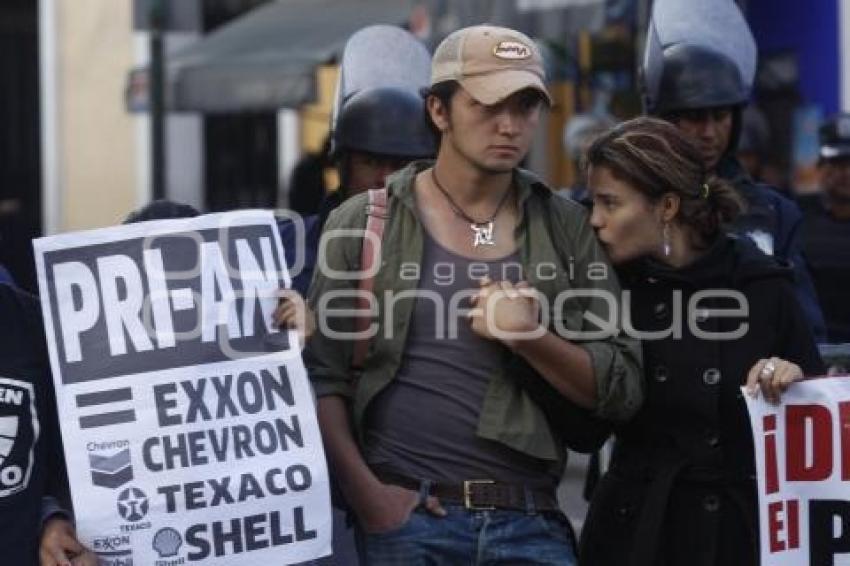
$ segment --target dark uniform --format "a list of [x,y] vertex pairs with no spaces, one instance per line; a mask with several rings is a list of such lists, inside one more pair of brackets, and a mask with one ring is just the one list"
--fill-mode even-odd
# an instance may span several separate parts
[[814,281],[818,296],[821,302],[826,320],[828,343],[850,343],[850,301],[847,296],[847,285],[850,280],[850,218],[839,217],[833,212],[834,203],[842,201],[846,209],[850,200],[850,115],[844,114],[827,121],[820,129],[821,149],[820,153],[821,167],[844,168],[843,176],[830,181],[836,186],[824,186],[822,193],[801,198],[800,203],[804,216],[802,232],[803,252]]
[[42,498],[47,495],[56,496],[63,504],[68,505],[69,497],[52,381],[39,308],[35,298],[6,284],[0,284],[0,408],[0,546],[3,550],[0,563],[18,566],[36,566],[38,562],[38,546],[42,514]]
[[822,308],[823,300],[817,292],[803,254],[802,213],[796,204],[780,194],[777,188],[754,182],[732,155],[726,155],[717,166],[717,174],[732,183],[746,202],[747,208],[734,222],[732,228],[735,234],[748,237],[764,252],[789,265],[793,269],[795,294],[817,343],[827,342],[826,325]]
[[850,343],[850,303],[847,286],[850,281],[850,219],[840,220],[833,217],[829,212],[821,195],[813,195],[800,199],[804,215],[803,230],[804,254],[813,278],[818,296],[823,306],[827,329],[827,339],[829,343]]

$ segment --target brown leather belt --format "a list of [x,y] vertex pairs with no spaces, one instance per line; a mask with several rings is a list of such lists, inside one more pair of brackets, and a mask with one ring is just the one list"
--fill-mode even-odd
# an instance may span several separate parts
[[433,483],[408,477],[397,473],[384,470],[375,470],[376,475],[382,482],[417,491],[427,489],[427,494],[434,496],[444,502],[460,504],[468,510],[478,511],[499,509],[518,510],[530,513],[556,511],[560,510],[553,490],[533,489],[523,486],[499,482],[492,480],[466,480],[458,484],[444,483]]

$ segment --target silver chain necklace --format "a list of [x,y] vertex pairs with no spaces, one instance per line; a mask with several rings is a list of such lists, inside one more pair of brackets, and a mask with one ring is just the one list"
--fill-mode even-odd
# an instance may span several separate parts
[[510,188],[504,193],[495,210],[488,220],[481,221],[477,221],[466,213],[452,198],[446,190],[441,184],[436,176],[435,167],[431,168],[431,176],[435,186],[444,196],[455,214],[469,223],[470,228],[473,233],[473,247],[477,247],[480,245],[495,245],[494,233],[495,223],[495,219],[511,193]]

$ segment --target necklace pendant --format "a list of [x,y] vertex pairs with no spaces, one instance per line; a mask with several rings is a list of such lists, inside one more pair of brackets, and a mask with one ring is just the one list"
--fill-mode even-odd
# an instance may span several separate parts
[[494,233],[494,221],[484,223],[472,223],[470,226],[474,233],[473,244],[474,248],[480,245],[496,245],[493,237]]

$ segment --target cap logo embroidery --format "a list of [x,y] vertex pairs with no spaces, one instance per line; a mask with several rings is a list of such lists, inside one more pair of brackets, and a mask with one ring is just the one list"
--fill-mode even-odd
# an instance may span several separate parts
[[527,46],[521,43],[513,41],[502,41],[493,48],[493,55],[501,59],[514,60],[521,60],[531,57],[531,49]]

